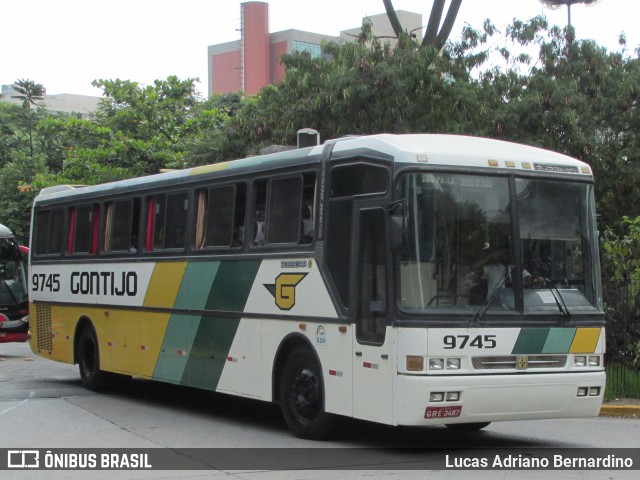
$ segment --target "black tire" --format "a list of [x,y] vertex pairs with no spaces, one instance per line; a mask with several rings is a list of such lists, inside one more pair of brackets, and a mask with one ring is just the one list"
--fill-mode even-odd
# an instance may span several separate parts
[[112,376],[107,372],[100,370],[100,359],[98,342],[93,328],[89,327],[85,327],[81,332],[78,342],[78,362],[80,375],[83,386],[91,390],[96,391],[102,390],[108,387],[112,381]]
[[336,422],[335,415],[324,412],[324,389],[321,369],[314,355],[309,349],[297,347],[289,354],[281,375],[279,387],[281,411],[290,430],[299,438],[317,440],[325,439],[333,433]]
[[477,423],[471,423],[449,424],[445,425],[450,429],[455,431],[468,432],[477,431],[482,429],[488,426],[492,422],[479,422]]

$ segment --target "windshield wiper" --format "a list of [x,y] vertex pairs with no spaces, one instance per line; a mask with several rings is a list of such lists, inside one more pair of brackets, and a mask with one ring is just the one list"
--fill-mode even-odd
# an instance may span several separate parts
[[555,301],[562,316],[565,321],[571,321],[571,314],[558,288],[554,286],[550,286],[549,288]]
[[502,288],[506,280],[510,274],[513,266],[507,265],[504,270],[502,274],[490,293],[487,296],[485,301],[469,320],[469,324],[477,324],[483,317],[491,304],[497,295],[500,288]]

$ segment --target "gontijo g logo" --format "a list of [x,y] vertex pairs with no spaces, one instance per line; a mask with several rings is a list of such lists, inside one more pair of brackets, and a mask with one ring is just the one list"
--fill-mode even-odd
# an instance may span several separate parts
[[264,284],[265,288],[274,296],[276,305],[282,310],[291,310],[295,304],[295,288],[307,275],[307,273],[281,273],[275,280],[275,284]]

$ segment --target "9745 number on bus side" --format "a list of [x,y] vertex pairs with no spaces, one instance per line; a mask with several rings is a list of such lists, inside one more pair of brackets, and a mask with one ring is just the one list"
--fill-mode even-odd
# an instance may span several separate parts
[[443,338],[444,348],[447,349],[463,349],[466,347],[471,347],[479,349],[491,349],[496,348],[496,335],[477,335],[473,337],[469,335],[448,335]]

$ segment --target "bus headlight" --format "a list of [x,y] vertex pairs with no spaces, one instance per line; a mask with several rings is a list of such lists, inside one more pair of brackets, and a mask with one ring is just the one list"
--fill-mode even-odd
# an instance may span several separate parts
[[587,358],[586,356],[574,356],[574,366],[577,367],[584,367],[586,366]]
[[588,366],[593,367],[601,366],[600,365],[600,356],[589,356],[588,359]]
[[449,370],[459,370],[461,367],[461,359],[459,358],[448,358],[446,361],[446,369]]
[[432,358],[430,359],[429,360],[429,370],[443,370],[444,368],[444,359],[442,358]]

